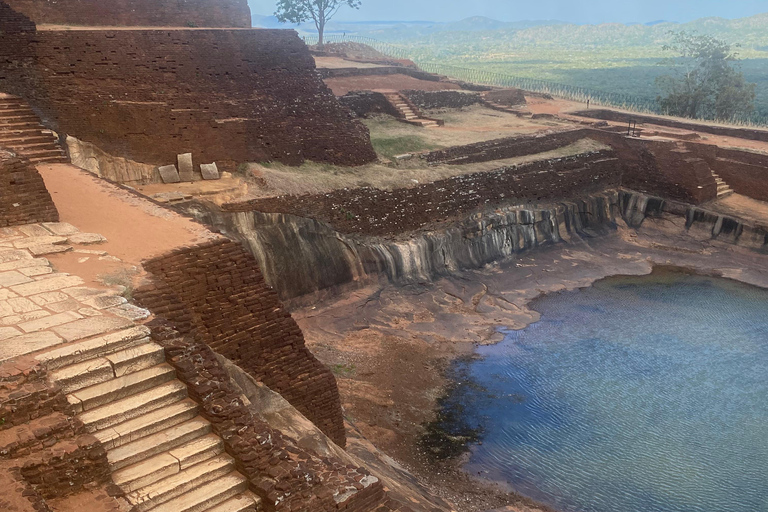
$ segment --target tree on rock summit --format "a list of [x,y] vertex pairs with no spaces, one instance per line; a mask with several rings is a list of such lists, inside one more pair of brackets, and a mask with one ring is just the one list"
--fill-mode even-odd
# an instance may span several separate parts
[[319,38],[318,42],[318,46],[322,46],[324,41],[324,33],[326,24],[332,19],[342,6],[347,6],[357,9],[361,6],[361,0],[278,0],[277,8],[275,15],[280,22],[285,22],[300,23],[309,21],[313,21],[318,31]]

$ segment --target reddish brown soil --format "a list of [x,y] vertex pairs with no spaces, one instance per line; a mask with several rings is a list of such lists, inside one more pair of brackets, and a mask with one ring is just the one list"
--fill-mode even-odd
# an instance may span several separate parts
[[97,233],[106,237],[108,241],[102,244],[79,247],[75,249],[105,251],[111,256],[119,258],[123,263],[101,259],[99,255],[72,252],[48,257],[58,270],[78,275],[91,284],[98,281],[98,276],[114,273],[140,265],[141,261],[167,252],[178,247],[192,244],[216,236],[201,225],[159,206],[128,191],[111,184],[71,165],[56,164],[37,166],[59,212],[61,221],[71,223],[83,232]]
[[453,90],[460,89],[459,85],[443,82],[437,82],[421,80],[405,75],[394,75],[365,76],[333,78],[323,80],[332,90],[336,96],[342,96],[351,91],[384,89],[397,90],[425,90],[423,91]]

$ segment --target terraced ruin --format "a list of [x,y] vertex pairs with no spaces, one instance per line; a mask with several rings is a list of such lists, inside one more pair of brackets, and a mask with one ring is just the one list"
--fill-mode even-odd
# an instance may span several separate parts
[[23,0],[0,2],[0,452],[3,511],[270,512],[417,512],[545,510],[531,500],[470,477],[454,462],[436,462],[423,443],[450,383],[444,369],[478,345],[499,341],[499,328],[521,328],[538,319],[528,303],[544,293],[580,288],[612,274],[647,275],[657,266],[675,266],[768,287],[768,131],[690,123],[661,117],[640,117],[634,133],[625,123],[636,114],[609,110],[585,111],[583,105],[525,91],[493,89],[423,72],[410,63],[355,49],[308,48],[293,31],[249,29],[246,1],[211,2],[117,2],[110,6],[64,1],[70,8],[51,10]]

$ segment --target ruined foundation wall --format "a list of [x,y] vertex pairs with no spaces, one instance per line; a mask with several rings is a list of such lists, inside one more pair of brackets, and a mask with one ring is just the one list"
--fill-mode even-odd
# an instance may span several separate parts
[[162,26],[169,27],[182,26],[251,28],[251,15],[247,0],[58,0],[4,0],[14,9],[26,15],[38,24],[90,26]]
[[669,117],[654,116],[632,113],[626,113],[603,109],[595,109],[570,113],[573,115],[595,119],[626,123],[631,120],[636,122],[683,129],[725,136],[768,142],[768,130],[741,128],[708,124],[704,122],[684,121]]
[[177,250],[167,255],[145,262],[143,267],[153,276],[154,284],[137,289],[135,296],[141,305],[172,322],[182,334],[193,333],[196,337],[281,395],[342,448],[346,441],[339,394],[335,378],[329,369],[319,362],[305,346],[302,332],[291,316],[283,307],[275,291],[266,284],[256,260],[239,244],[226,239]]
[[211,348],[190,336],[182,336],[161,319],[155,319],[152,323],[153,339],[165,348],[167,360],[176,369],[177,375],[188,387],[190,397],[201,405],[201,413],[212,425],[215,433],[224,440],[227,451],[235,458],[238,470],[249,479],[251,488],[261,497],[263,507],[268,511],[356,512],[369,511],[384,500],[384,489],[380,481],[362,468],[347,464],[334,457],[320,457],[298,446],[289,438],[253,414],[243,400],[242,393],[230,380],[226,371]]
[[[0,474],[4,493],[12,493],[20,491],[30,504],[30,510],[47,511],[46,499],[65,497],[79,492],[91,484],[108,485],[111,477],[106,450],[94,436],[85,432],[61,388],[49,385],[45,369],[39,366],[27,368],[10,361],[0,366],[0,416],[3,420],[0,424]],[[4,505],[4,496],[0,496],[0,507]]]
[[150,165],[174,164],[177,154],[192,152],[196,163],[218,162],[223,170],[234,170],[238,163],[275,160],[298,165],[306,159],[342,165],[360,165],[377,159],[366,127],[351,117],[317,75],[312,55],[294,31],[288,30],[87,30],[29,32],[13,34],[3,32],[0,25],[0,90],[26,99],[50,129],[93,144],[111,155]]
[[58,222],[60,217],[42,178],[34,166],[28,160],[16,157],[13,153],[0,149],[0,227],[42,222]]
[[427,227],[431,224],[450,220],[488,205],[497,205],[511,202],[534,201],[569,198],[600,191],[619,185],[620,173],[613,152],[606,151],[503,168],[493,171],[458,176],[409,188],[396,189],[391,191],[368,188],[335,191],[327,194],[277,197],[223,205],[223,210],[231,212],[253,211],[290,214],[318,219],[330,224],[339,232],[379,236],[398,235]]

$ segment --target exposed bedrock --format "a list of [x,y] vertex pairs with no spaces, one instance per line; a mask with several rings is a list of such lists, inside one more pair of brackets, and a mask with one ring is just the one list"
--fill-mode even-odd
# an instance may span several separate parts
[[768,226],[747,222],[741,219],[716,212],[704,208],[629,191],[620,191],[618,198],[620,211],[623,218],[630,227],[639,228],[647,218],[662,218],[668,216],[686,218],[685,229],[702,237],[715,239],[761,252],[768,252]]
[[473,269],[543,245],[561,242],[584,236],[595,236],[613,229],[618,211],[618,192],[608,192],[539,209],[512,206],[484,213],[475,213],[461,221],[433,231],[417,232],[393,240],[338,233],[328,224],[311,219],[286,214],[249,212],[225,212],[204,203],[187,206],[187,212],[224,233],[245,243],[256,257],[268,283],[275,288],[283,301],[355,283],[363,283],[386,277],[390,282],[401,284],[426,281],[466,269]]

